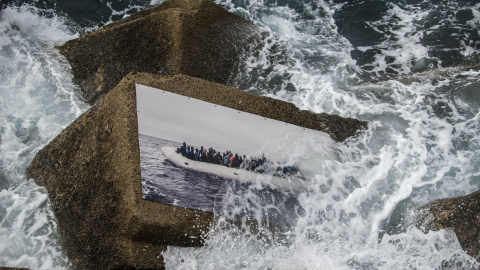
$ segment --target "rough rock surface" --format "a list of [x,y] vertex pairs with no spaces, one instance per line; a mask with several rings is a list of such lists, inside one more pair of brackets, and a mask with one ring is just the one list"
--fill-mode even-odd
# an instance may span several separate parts
[[343,119],[338,117],[301,111],[290,103],[256,95],[231,87],[183,75],[161,77],[156,75],[143,73],[136,73],[128,75],[112,90],[62,132],[37,154],[28,170],[28,175],[33,178],[37,184],[45,187],[48,191],[54,213],[58,220],[59,228],[67,255],[78,269],[151,268],[162,268],[164,263],[161,254],[167,245],[182,246],[196,246],[202,243],[201,235],[207,230],[214,217],[212,213],[197,211],[144,200],[142,196],[138,134],[136,108],[135,84],[141,84],[161,89],[297,125],[319,130],[326,130],[337,139],[347,137],[346,133],[353,135],[364,123],[351,119]]
[[459,241],[463,249],[471,256],[480,261],[480,190],[469,195],[438,200],[434,201],[416,209],[417,217],[416,224],[422,231],[427,232],[431,230],[437,230],[449,228],[454,230]]
[[197,211],[153,202],[142,199],[135,90],[132,78],[122,82],[94,106],[77,119],[37,154],[28,170],[28,174],[39,185],[46,187],[58,224],[64,247],[67,255],[77,269],[105,269],[130,268],[151,269],[165,267],[161,254],[167,245],[184,246],[197,246],[201,244],[201,236],[213,219],[213,213]]
[[108,25],[99,30],[67,42],[59,47],[60,52],[66,57],[72,68],[76,81],[81,87],[84,97],[89,103],[93,103],[97,98],[110,90],[127,74],[131,72],[145,72],[164,75],[181,74],[202,78],[211,81],[225,84],[238,63],[244,49],[259,41],[260,31],[258,27],[236,15],[227,11],[208,0],[168,0],[159,5],[133,14],[125,20],[118,21]]

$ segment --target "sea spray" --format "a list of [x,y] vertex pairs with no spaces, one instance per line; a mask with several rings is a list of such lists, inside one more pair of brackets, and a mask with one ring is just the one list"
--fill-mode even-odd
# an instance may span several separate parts
[[48,18],[37,15],[38,10],[26,5],[19,8],[7,8],[1,11],[0,26],[0,43],[1,47],[0,58],[0,87],[2,108],[0,117],[1,127],[0,164],[1,168],[0,215],[0,254],[0,265],[5,266],[27,267],[33,269],[62,269],[70,267],[70,263],[63,253],[57,233],[56,220],[52,213],[46,190],[35,185],[32,179],[27,179],[25,174],[27,168],[37,151],[84,111],[88,108],[77,95],[68,63],[53,47],[77,36],[69,32],[61,18],[53,17]]

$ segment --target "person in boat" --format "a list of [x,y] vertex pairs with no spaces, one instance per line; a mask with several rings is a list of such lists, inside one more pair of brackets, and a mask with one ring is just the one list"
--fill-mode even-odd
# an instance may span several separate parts
[[219,165],[223,164],[222,163],[221,153],[220,152],[216,152],[214,149],[213,163]]
[[209,148],[207,155],[207,163],[213,163],[213,149],[211,148]]
[[256,161],[252,159],[253,160],[249,160],[248,165],[248,169],[246,170],[253,171],[254,171],[256,167],[255,164],[256,166]]
[[218,159],[220,165],[223,165],[224,164],[224,160],[226,153],[227,152],[220,153],[222,152],[219,152]]
[[207,162],[207,156],[206,149],[203,149],[203,151],[201,151],[200,156],[200,161],[205,162]]
[[218,164],[217,161],[217,155],[218,155],[216,151],[216,149],[215,151],[212,147],[212,163],[214,164]]
[[245,159],[244,163],[245,165],[244,166],[245,170],[250,171],[250,160],[249,159]]
[[196,161],[200,161],[200,154],[198,148],[195,149],[194,157]]
[[232,166],[230,167],[237,168],[238,168],[239,162],[239,158],[238,154],[235,154],[235,155],[232,161]]
[[187,158],[193,160],[195,160],[195,156],[194,149],[193,147],[189,147],[189,152],[187,154]]
[[233,160],[234,158],[232,153],[230,153],[229,161],[228,165],[229,163],[229,167],[232,167],[233,163]]
[[187,149],[186,144],[184,141],[182,145],[180,148],[180,154],[181,152],[182,156],[186,156],[187,152],[186,151]]
[[226,166],[228,166],[229,155],[228,150],[224,157],[223,161],[223,165]]
[[224,151],[223,153],[219,153],[218,158],[218,163],[219,165],[223,165],[224,163],[224,158],[226,154]]

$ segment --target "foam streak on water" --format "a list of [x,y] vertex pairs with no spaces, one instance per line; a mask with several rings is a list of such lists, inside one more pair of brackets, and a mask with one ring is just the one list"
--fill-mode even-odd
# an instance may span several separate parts
[[70,263],[63,253],[59,244],[55,219],[51,211],[47,193],[44,189],[35,185],[32,180],[26,178],[26,170],[37,151],[84,111],[88,107],[76,96],[68,64],[53,47],[76,36],[67,31],[62,21],[55,17],[47,18],[36,15],[39,10],[26,6],[19,8],[8,8],[2,11],[0,22],[0,78],[1,106],[0,119],[1,133],[0,156],[1,177],[0,181],[0,265],[5,266],[27,267],[33,269],[63,269],[69,267]]

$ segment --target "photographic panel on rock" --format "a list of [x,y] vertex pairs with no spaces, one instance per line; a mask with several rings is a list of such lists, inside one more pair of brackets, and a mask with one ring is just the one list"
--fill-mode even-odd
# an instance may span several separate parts
[[[138,126],[143,198],[162,203],[206,211],[215,211],[217,207],[222,207],[222,199],[229,185],[250,185],[260,183],[264,186],[272,189],[279,188],[290,191],[301,192],[306,190],[306,179],[299,171],[297,165],[291,163],[282,148],[296,143],[300,138],[317,137],[329,145],[332,141],[327,134],[263,117],[159,89],[137,84],[136,89]],[[192,159],[179,153],[184,143],[194,151],[213,149],[221,155],[220,164]],[[224,155],[229,153],[236,154],[245,162],[233,165],[229,159],[226,165]],[[309,166],[302,164],[301,169]]]

